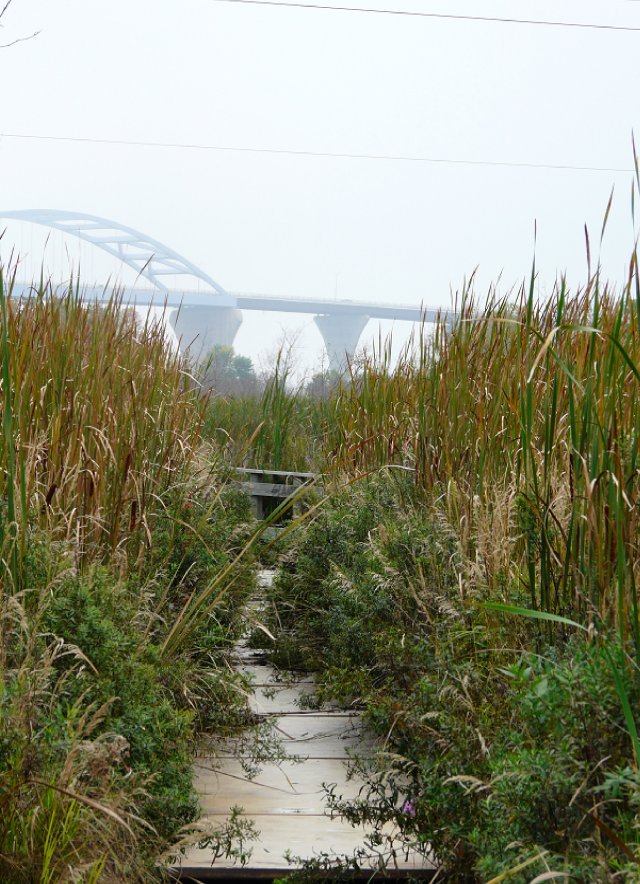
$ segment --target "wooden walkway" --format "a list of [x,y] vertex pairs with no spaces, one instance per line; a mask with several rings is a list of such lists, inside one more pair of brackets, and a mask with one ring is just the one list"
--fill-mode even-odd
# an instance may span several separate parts
[[[206,821],[220,824],[227,820],[234,806],[242,806],[244,815],[254,821],[260,837],[253,844],[251,858],[245,867],[232,859],[219,858],[212,863],[212,851],[193,848],[187,853],[180,870],[172,870],[181,880],[206,881],[240,878],[258,880],[283,876],[301,866],[303,860],[325,855],[342,857],[351,856],[366,847],[366,831],[338,818],[333,820],[327,810],[325,784],[336,784],[336,794],[349,798],[356,797],[363,782],[347,777],[349,752],[367,756],[375,751],[374,741],[364,728],[359,715],[342,710],[304,712],[299,700],[314,690],[310,680],[300,680],[291,685],[284,684],[275,670],[241,642],[236,649],[236,669],[252,678],[251,708],[257,715],[271,721],[281,742],[283,761],[266,763],[254,779],[247,779],[237,745],[227,741],[214,754],[205,751],[196,763],[196,780]],[[406,854],[399,850],[394,867],[385,873],[391,877],[432,878],[434,869],[416,854]],[[380,865],[380,857],[369,847],[368,857],[360,862],[368,878]],[[269,580],[271,575],[263,571],[262,581]]]

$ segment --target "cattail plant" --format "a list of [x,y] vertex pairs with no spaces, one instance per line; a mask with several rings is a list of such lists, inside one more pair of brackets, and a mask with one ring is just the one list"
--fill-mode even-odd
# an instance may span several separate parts
[[[535,299],[535,275],[512,299],[491,294],[482,308],[468,286],[459,300],[455,322],[442,315],[430,336],[424,331],[392,369],[388,347],[364,361],[335,399],[327,427],[329,451],[335,463],[350,473],[363,473],[391,462],[415,468],[416,481],[430,500],[449,508],[449,516],[463,528],[468,560],[475,560],[480,521],[495,504],[496,489],[504,489],[504,508],[510,510],[507,536],[493,540],[509,545],[514,583],[526,586],[533,608],[580,618],[583,622],[615,624],[622,638],[640,650],[636,587],[638,579],[638,454],[640,426],[640,287],[636,254],[626,283],[620,292],[603,283],[597,271],[583,287],[571,292],[565,279],[559,280],[551,297],[543,303]],[[487,572],[487,580],[497,589],[497,575]]]
[[150,320],[140,327],[131,311],[124,310],[118,294],[103,306],[83,303],[78,285],[73,283],[63,292],[54,292],[44,284],[22,300],[12,299],[13,278],[1,273],[2,346],[3,430],[0,452],[0,498],[6,501],[5,539],[24,547],[29,522],[45,526],[58,536],[75,539],[80,560],[124,552],[135,562],[148,544],[154,516],[168,487],[176,490],[188,476],[199,442],[207,400],[200,396],[179,355],[166,346],[162,326]]

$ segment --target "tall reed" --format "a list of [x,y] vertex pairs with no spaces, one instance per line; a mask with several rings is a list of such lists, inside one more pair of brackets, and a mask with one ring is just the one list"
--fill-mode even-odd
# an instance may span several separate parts
[[[481,307],[468,286],[459,300],[455,324],[442,315],[429,336],[425,329],[392,370],[388,347],[374,358],[365,359],[334,401],[328,428],[328,447],[334,462],[354,474],[391,462],[414,467],[418,484],[458,527],[468,561],[482,562],[480,578],[492,596],[500,598],[507,568],[511,584],[526,586],[533,608],[580,619],[594,627],[600,622],[615,624],[623,640],[632,640],[640,659],[640,632],[636,591],[639,573],[639,503],[638,456],[640,425],[640,285],[636,254],[625,287],[617,293],[594,273],[585,286],[571,293],[562,278],[547,302],[535,299],[535,273],[513,300],[492,295]],[[502,544],[507,553],[496,557],[494,550]]]
[[[22,300],[13,298],[14,276],[0,267],[0,353],[1,365],[0,505],[0,879],[10,881],[149,881],[159,854],[198,811],[191,785],[190,753],[196,728],[214,719],[222,696],[227,705],[218,718],[239,713],[216,668],[238,623],[242,596],[251,588],[252,564],[226,568],[247,532],[245,500],[236,501],[201,434],[207,403],[181,357],[167,346],[162,326],[149,322],[141,327],[116,295],[104,306],[83,302],[77,282],[58,293],[43,284]],[[171,667],[160,651],[169,633],[177,663]],[[197,623],[190,604],[194,597],[207,610]],[[211,580],[217,571],[224,571],[226,582]]]
[[8,531],[13,524],[20,543],[25,544],[28,511],[31,520],[77,542],[79,559],[126,552],[132,561],[143,555],[151,534],[153,515],[162,508],[162,496],[170,486],[175,489],[188,477],[198,445],[207,402],[195,390],[178,354],[168,350],[161,325],[149,321],[141,328],[131,311],[125,312],[117,295],[103,306],[83,304],[77,285],[71,285],[60,295],[44,285],[25,300],[12,299],[13,280],[10,276],[2,303],[3,391],[3,431],[0,453],[0,498],[6,500]]
[[321,398],[306,391],[301,383],[295,381],[288,354],[282,349],[277,355],[273,371],[261,380],[256,390],[249,393],[242,392],[220,394],[214,391],[210,401],[205,424],[205,432],[223,451],[228,462],[234,466],[246,466],[264,469],[305,471],[321,468],[325,403]]

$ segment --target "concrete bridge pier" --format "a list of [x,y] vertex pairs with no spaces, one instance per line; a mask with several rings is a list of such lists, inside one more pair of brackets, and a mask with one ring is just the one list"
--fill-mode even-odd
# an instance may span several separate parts
[[329,362],[329,369],[341,371],[346,367],[347,360],[353,357],[362,333],[369,320],[369,316],[361,314],[325,314],[315,316],[314,320],[323,338]]
[[231,307],[193,306],[183,306],[169,316],[169,322],[178,339],[181,352],[188,352],[189,356],[196,361],[205,357],[216,346],[221,345],[232,346],[236,335],[242,323],[242,314],[240,310]]

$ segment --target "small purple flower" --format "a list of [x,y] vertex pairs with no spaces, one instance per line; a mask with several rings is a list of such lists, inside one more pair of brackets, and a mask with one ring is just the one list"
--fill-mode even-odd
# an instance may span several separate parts
[[403,804],[402,808],[402,812],[409,816],[414,817],[416,816],[416,806],[413,800],[409,799]]

